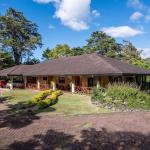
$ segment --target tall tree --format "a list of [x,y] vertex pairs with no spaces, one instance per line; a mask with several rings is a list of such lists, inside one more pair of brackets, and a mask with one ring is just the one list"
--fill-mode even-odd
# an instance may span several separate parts
[[14,9],[10,8],[9,8],[4,16],[0,16],[0,44],[2,48],[6,51],[12,52],[15,63],[16,64],[21,64],[22,62],[22,58],[26,56],[27,54],[32,53],[32,50],[35,50],[37,47],[42,45],[41,42],[41,37],[39,33],[38,34],[38,29],[37,25],[28,20],[27,19],[23,14],[22,12],[19,12]]
[[129,41],[123,41],[122,50],[122,55],[125,60],[130,62],[131,61],[133,60],[131,59],[135,59],[140,60],[141,58],[141,51],[140,51]]
[[129,41],[123,41],[122,48],[121,59],[129,63],[145,69],[150,70],[150,65],[147,60],[142,59],[141,54],[142,51],[140,51]]
[[84,54],[86,52],[84,48],[79,47],[76,47],[72,48],[72,55],[75,56]]
[[56,46],[56,47],[52,49],[47,48],[43,53],[43,55],[42,55],[44,59],[53,59],[61,57],[65,57],[70,56],[72,55],[72,51],[70,47],[66,44],[59,44],[57,45]]
[[116,40],[110,36],[109,37],[106,33],[99,31],[95,31],[97,32],[93,32],[89,39],[87,41],[87,46],[86,44],[85,48],[87,52],[87,53],[91,53],[97,51],[99,51],[102,55],[111,56],[109,57],[114,57],[119,54],[121,49],[120,50],[120,46],[117,42],[116,44]]

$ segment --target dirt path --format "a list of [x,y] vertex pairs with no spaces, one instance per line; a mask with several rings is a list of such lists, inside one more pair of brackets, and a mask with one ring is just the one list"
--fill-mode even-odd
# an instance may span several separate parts
[[[47,115],[39,117],[35,119],[31,118],[30,122],[26,125],[26,120],[21,119],[25,122],[24,126],[10,126],[10,118],[5,118],[3,114],[6,114],[6,109],[2,103],[0,109],[0,114],[1,118],[0,119],[1,123],[3,123],[4,119],[8,119],[6,124],[1,124],[0,129],[0,149],[23,150],[37,149],[60,150],[62,149],[67,150],[103,150],[107,149],[114,150],[150,150],[150,113],[115,113],[111,114],[91,115],[73,116],[51,115]],[[17,119],[12,122],[16,125],[18,120]],[[20,124],[20,122],[17,123]]]

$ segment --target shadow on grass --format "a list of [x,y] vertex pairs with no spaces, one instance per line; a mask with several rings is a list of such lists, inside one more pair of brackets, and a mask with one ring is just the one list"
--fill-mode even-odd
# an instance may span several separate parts
[[36,149],[45,150],[58,150],[56,149],[65,150],[132,150],[149,150],[150,146],[150,135],[144,135],[140,133],[130,132],[109,132],[105,129],[100,130],[102,131],[97,131],[93,128],[92,128],[88,130],[82,130],[80,140],[77,139],[72,135],[67,134],[63,132],[59,132],[52,130],[48,130],[46,134],[40,135],[34,135],[31,139],[27,139],[29,140],[24,142],[22,141],[17,141],[10,145],[9,144],[9,149],[14,150],[19,150],[17,149],[26,150],[32,150]]
[[[8,107],[8,109],[2,110],[0,110],[0,128],[7,127],[16,129],[14,128],[21,128],[26,126],[30,124],[35,120],[40,119],[40,117],[36,115],[41,112],[42,112],[46,111],[44,109],[42,110],[39,109],[34,107],[28,107],[28,105],[26,103],[22,102],[15,104],[6,104]],[[52,112],[56,110],[50,107],[49,108],[49,112]],[[0,101],[4,101],[3,102],[7,100],[9,98],[5,98],[5,96],[3,100]]]
[[6,96],[4,97],[0,97],[0,103],[3,103],[7,101],[7,100],[11,100],[13,98],[10,96]]

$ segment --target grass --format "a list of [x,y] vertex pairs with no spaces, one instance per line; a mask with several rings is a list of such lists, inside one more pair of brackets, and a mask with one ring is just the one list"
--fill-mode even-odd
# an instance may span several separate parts
[[3,95],[4,97],[8,97],[7,100],[8,104],[16,104],[20,102],[25,102],[31,100],[31,98],[38,92],[34,90],[27,90],[29,89],[25,90],[22,90],[18,89],[20,90],[16,89],[18,90],[14,90],[4,93]]
[[[105,109],[97,107],[96,106],[91,104],[90,96],[67,93],[64,93],[63,95],[59,97],[59,99],[58,103],[54,105],[49,108],[47,108],[42,111],[43,113],[47,113],[49,112],[59,114],[72,115],[92,114],[105,113],[110,112],[110,110]],[[22,102],[26,102],[30,100],[37,92],[38,91],[30,90],[13,90],[15,91],[10,91],[5,93],[4,96],[8,97],[8,101],[7,99],[8,104],[16,104]],[[52,112],[52,110],[56,110],[54,111]],[[41,111],[37,112],[40,113]]]
[[75,94],[73,95],[69,93],[64,93],[59,99],[58,103],[55,105],[51,107],[55,109],[56,109],[58,113],[68,114],[75,115],[86,114],[90,114],[105,113],[109,111],[106,109],[100,108],[95,106],[91,104],[90,96],[82,95]]

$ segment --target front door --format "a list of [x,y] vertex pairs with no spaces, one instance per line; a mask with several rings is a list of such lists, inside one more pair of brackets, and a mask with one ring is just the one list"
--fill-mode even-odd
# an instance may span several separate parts
[[75,86],[81,86],[80,77],[81,76],[76,76],[75,79]]
[[92,78],[88,78],[88,87],[93,87],[94,85],[94,79]]

